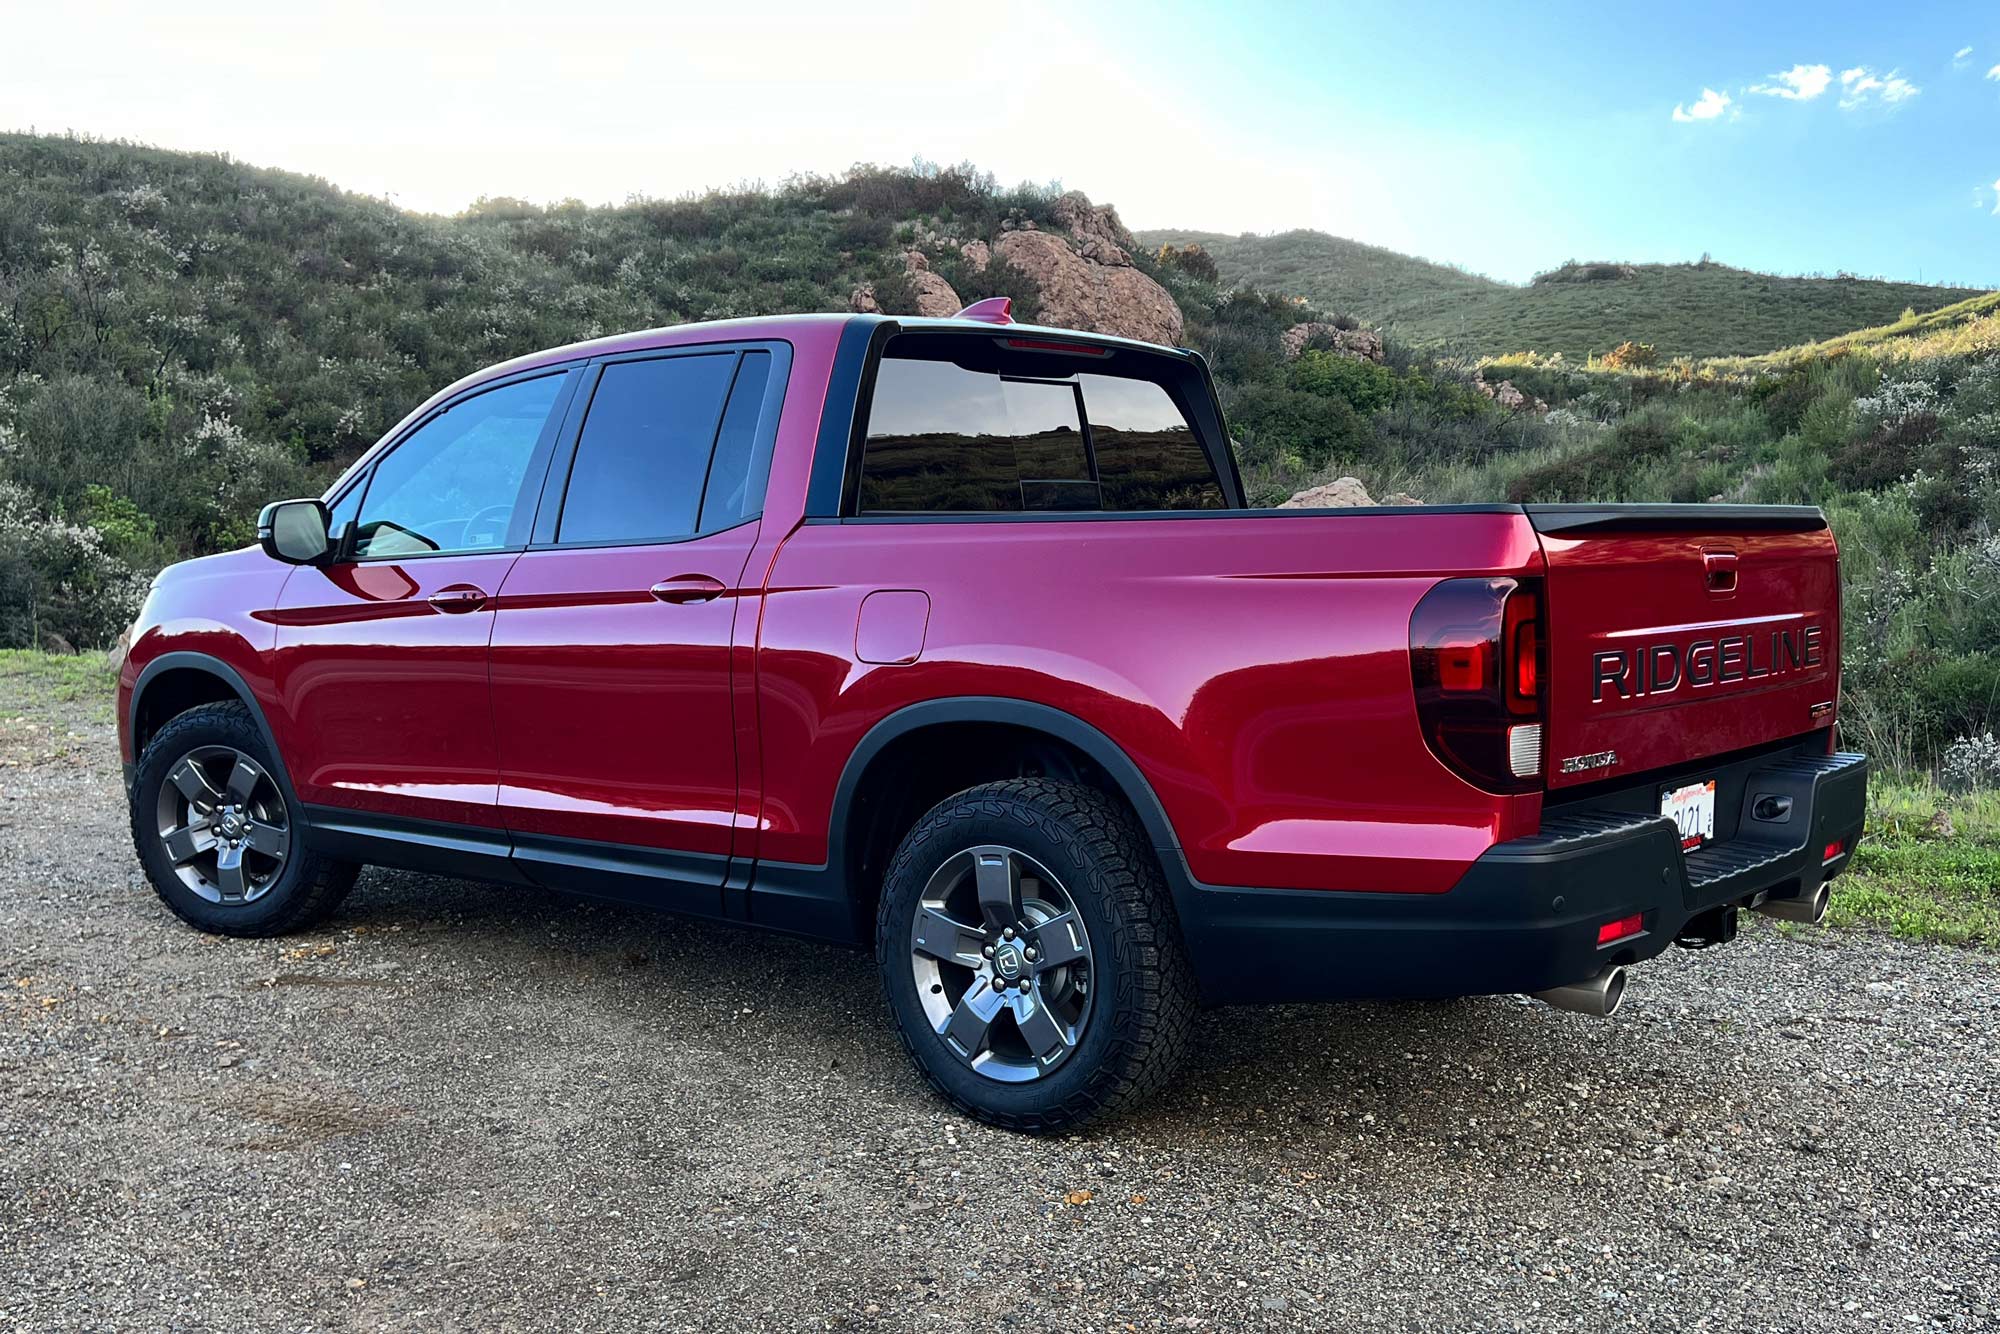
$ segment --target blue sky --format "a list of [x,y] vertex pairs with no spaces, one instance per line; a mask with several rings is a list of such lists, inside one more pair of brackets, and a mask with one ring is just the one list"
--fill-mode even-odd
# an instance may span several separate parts
[[2000,285],[2000,1],[1655,5],[1524,3],[1194,4],[1187,0],[1011,0],[1007,6],[940,6],[929,0],[760,0],[756,6],[652,0],[565,0],[555,23],[544,0],[194,0],[70,0],[25,8],[7,22],[14,50],[35,52],[0,79],[0,128],[78,130],[309,172],[417,210],[454,212],[483,194],[606,202],[838,171],[856,162],[969,161],[1008,181],[1057,181],[1117,204],[1131,226],[1267,232],[1308,226],[1517,281],[1569,259],[1716,260],[1782,272],[1836,272]]
[[[1146,34],[1144,55],[1249,134],[1296,155],[1300,171],[1356,169],[1365,193],[1387,178],[1394,194],[1390,244],[1515,280],[1567,258],[1692,260],[1705,251],[1730,264],[1789,272],[1834,270],[2000,286],[2000,3],[1727,3],[1625,7],[1600,3],[1294,5],[1237,12],[1228,23],[1204,24],[1199,6],[1176,4],[1141,23],[1121,14],[1118,27]],[[1715,116],[1699,105],[1708,90],[1729,100]],[[1343,231],[1365,239],[1366,219],[1352,218]],[[1805,66],[1795,84],[1772,78]]]

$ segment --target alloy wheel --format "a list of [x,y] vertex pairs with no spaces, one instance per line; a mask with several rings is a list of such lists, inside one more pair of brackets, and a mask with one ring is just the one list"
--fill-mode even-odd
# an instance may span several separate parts
[[190,890],[209,902],[231,904],[255,902],[277,882],[292,848],[285,799],[267,770],[257,761],[233,747],[212,744],[192,750],[173,764],[160,788],[155,810],[158,834],[176,876]]
[[1075,1051],[1089,1018],[1092,980],[1091,943],[1072,896],[1044,866],[1020,850],[1000,845],[979,845],[952,855],[936,870],[925,887],[911,931],[910,956],[917,992],[933,1032],[956,1057],[981,1075],[1001,1082],[1022,1083],[1047,1076]]

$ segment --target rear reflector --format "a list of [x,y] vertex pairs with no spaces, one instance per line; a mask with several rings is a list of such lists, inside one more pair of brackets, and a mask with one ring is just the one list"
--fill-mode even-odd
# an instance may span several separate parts
[[1526,779],[1540,776],[1542,769],[1543,745],[1543,726],[1539,723],[1512,726],[1509,730],[1509,768],[1514,777]]
[[1834,841],[1826,844],[1822,858],[1823,862],[1829,862],[1841,856],[1844,851],[1844,843],[1840,841]]
[[1601,946],[1630,938],[1643,932],[1643,914],[1634,914],[1602,925],[1598,928],[1597,943]]

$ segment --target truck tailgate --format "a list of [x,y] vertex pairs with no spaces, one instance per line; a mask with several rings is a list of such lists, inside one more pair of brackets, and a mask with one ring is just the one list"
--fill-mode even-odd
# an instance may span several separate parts
[[1661,769],[1789,738],[1832,724],[1838,683],[1840,582],[1836,544],[1822,514],[1815,508],[1762,506],[1526,506],[1546,556],[1549,697],[1545,756],[1550,790]]

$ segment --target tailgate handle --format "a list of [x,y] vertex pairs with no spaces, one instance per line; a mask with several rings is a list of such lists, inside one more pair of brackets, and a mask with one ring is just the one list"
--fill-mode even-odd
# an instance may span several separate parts
[[1732,551],[1703,552],[1705,586],[1710,595],[1725,596],[1733,594],[1737,589],[1737,555]]

